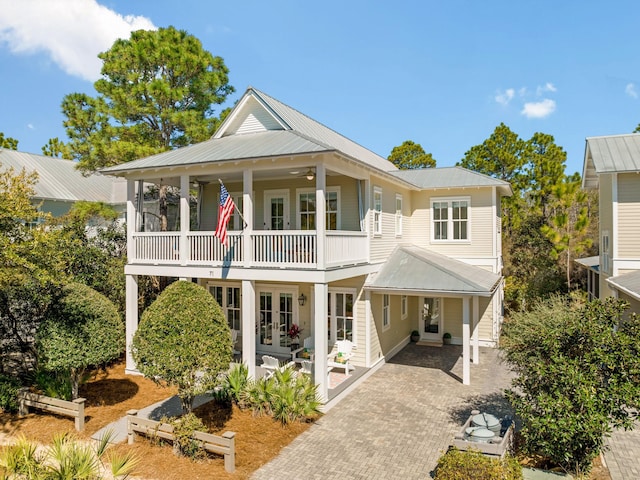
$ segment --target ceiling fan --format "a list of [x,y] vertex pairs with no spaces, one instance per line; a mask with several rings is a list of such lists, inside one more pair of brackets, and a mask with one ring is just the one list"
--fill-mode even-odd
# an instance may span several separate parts
[[301,173],[299,170],[288,172],[293,175],[298,175],[299,177],[303,177],[310,181],[311,181],[315,179],[315,171],[313,168],[309,167],[305,173],[301,174],[299,173]]

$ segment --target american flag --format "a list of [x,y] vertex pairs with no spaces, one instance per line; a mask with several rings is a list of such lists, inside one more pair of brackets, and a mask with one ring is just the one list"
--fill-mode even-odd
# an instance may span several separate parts
[[220,200],[217,227],[214,236],[218,237],[223,245],[228,246],[227,231],[227,225],[233,212],[235,205],[227,190],[222,182],[220,182],[221,187],[220,196]]

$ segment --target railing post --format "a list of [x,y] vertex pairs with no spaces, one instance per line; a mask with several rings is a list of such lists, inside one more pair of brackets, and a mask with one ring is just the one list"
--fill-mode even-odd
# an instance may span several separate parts
[[135,437],[135,433],[132,427],[131,422],[130,416],[136,417],[138,413],[138,410],[134,409],[126,411],[127,417],[127,443],[129,444],[133,444],[134,442]]
[[225,470],[230,473],[235,472],[235,432],[224,432],[221,436],[229,441],[229,453],[225,453],[224,456]]
[[85,422],[85,404],[86,398],[76,398],[71,402],[77,404],[78,408],[77,415],[75,418],[75,427],[77,431],[83,431]]

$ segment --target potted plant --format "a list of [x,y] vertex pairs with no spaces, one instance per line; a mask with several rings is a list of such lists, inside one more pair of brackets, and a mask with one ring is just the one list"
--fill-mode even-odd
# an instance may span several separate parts
[[302,329],[296,324],[292,324],[290,328],[287,333],[291,340],[291,345],[292,349],[297,349],[299,346],[299,336],[302,331]]
[[451,344],[451,340],[452,338],[450,333],[446,332],[443,335],[443,342],[446,346],[447,345]]
[[418,331],[419,330],[413,330],[411,333],[411,341],[414,342],[418,342],[420,339],[420,335]]

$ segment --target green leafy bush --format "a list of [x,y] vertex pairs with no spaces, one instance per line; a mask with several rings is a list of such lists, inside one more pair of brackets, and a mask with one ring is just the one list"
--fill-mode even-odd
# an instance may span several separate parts
[[248,367],[243,363],[234,363],[225,376],[225,380],[221,386],[222,397],[226,397],[241,407],[243,407],[244,397],[249,384]]
[[34,383],[38,390],[42,392],[42,394],[53,398],[57,398],[65,400],[72,400],[72,387],[71,376],[69,372],[47,371],[43,369],[39,369],[35,372]]
[[206,456],[206,452],[203,447],[202,443],[196,440],[192,436],[194,431],[199,431],[207,433],[207,429],[200,418],[197,417],[194,413],[190,412],[180,417],[173,419],[169,422],[174,428],[173,433],[175,437],[173,448],[177,456],[185,456],[194,459],[202,458]]
[[17,399],[17,395],[21,386],[19,381],[14,378],[0,375],[0,411],[9,412],[16,412],[19,406]]
[[435,474],[435,480],[520,480],[523,478],[521,465],[512,457],[507,456],[503,459],[492,458],[488,457],[477,451],[462,451],[452,448],[445,455],[441,456],[438,462]]

